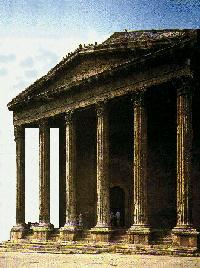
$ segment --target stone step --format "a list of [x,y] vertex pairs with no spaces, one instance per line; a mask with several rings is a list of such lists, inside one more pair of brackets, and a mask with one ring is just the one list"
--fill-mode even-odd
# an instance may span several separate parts
[[153,244],[170,244],[172,243],[171,232],[172,231],[161,231],[163,232],[158,232],[153,234]]
[[128,254],[148,254],[159,255],[168,254],[173,255],[186,254],[183,256],[193,256],[194,253],[196,256],[200,256],[200,252],[192,252],[191,250],[185,251],[174,251],[173,253],[171,247],[164,245],[159,245],[143,246],[139,247],[131,244],[126,244],[126,247],[122,244],[118,243],[100,244],[94,243],[65,244],[61,244],[55,243],[51,246],[43,243],[39,244],[23,244],[23,245],[19,243],[14,245],[15,244],[10,243],[10,247],[4,248],[6,247],[0,247],[0,252],[27,252],[54,253],[58,253],[67,254],[71,253],[76,254],[84,253],[91,254],[96,254],[104,252],[108,252]]

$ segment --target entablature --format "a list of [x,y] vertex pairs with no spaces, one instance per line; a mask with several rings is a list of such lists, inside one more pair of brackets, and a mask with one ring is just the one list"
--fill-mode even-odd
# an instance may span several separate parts
[[14,111],[14,125],[17,125],[33,123],[43,118],[53,117],[71,110],[84,108],[93,105],[98,102],[129,94],[132,92],[143,90],[153,86],[168,82],[173,81],[182,77],[187,77],[191,79],[193,75],[190,68],[187,64],[183,64],[179,65],[175,64],[166,64],[159,66],[157,66],[151,69],[146,68],[142,69],[141,68],[136,72],[128,68],[126,75],[120,76],[119,72],[113,76],[105,77],[100,82],[92,83],[88,83],[83,87],[74,88],[65,95],[61,95],[46,101],[44,100],[37,103],[37,105],[28,106],[19,111]]

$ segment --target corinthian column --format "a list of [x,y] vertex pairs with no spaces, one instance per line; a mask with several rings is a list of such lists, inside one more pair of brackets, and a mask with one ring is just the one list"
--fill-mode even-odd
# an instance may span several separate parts
[[71,111],[66,114],[65,118],[66,136],[66,220],[65,227],[69,228],[73,228],[77,226],[76,219],[77,215],[76,214],[76,183],[75,178],[76,174],[75,169],[75,156],[76,152],[75,143],[75,125],[74,123],[73,112]]
[[191,200],[192,195],[191,172],[191,167],[192,135],[193,137],[192,130],[192,96],[191,92],[187,89],[178,90],[177,99],[177,226],[184,227],[184,228],[192,225],[192,213]]
[[53,225],[50,222],[50,129],[48,124],[48,120],[44,119],[46,120],[42,120],[39,124],[39,225],[33,228],[34,232],[34,238],[41,240],[46,240],[48,239],[50,234],[53,229]]
[[130,229],[130,233],[135,235],[130,239],[135,243],[148,243],[148,236],[150,232],[148,222],[147,199],[147,120],[146,109],[144,103],[144,93],[142,92],[135,95],[133,104],[134,116],[134,148],[133,171],[133,195],[134,193],[133,200],[133,224]]
[[78,224],[77,220],[76,201],[76,145],[76,138],[75,123],[74,118],[73,111],[69,111],[65,116],[65,127],[66,143],[65,141],[66,149],[66,166],[65,170],[66,176],[66,183],[65,181],[66,189],[66,216],[65,223],[64,227],[60,228],[60,236],[61,240],[75,240],[79,237],[80,238],[81,233],[82,229]]
[[40,123],[39,130],[39,185],[39,205],[39,210],[40,212],[39,217],[39,221],[40,225],[47,225],[47,227],[50,223],[50,129],[48,125],[48,121],[45,120]]
[[17,177],[16,194],[16,224],[19,226],[23,226],[25,223],[25,128],[22,126],[16,126],[14,129],[15,140],[16,144],[16,173]]
[[109,216],[110,212],[109,191],[109,180],[108,176],[109,162],[109,147],[108,124],[108,117],[107,108],[105,103],[99,103],[97,106],[97,222],[96,227],[99,228],[108,228],[110,225],[110,221]]
[[62,124],[59,128],[59,227],[60,227],[64,226],[66,217],[66,130],[65,124],[63,119]]
[[25,230],[26,225],[25,224],[25,130],[24,126],[15,126],[14,131],[16,146],[16,180],[17,178],[16,187],[16,226],[14,226],[11,230],[11,240],[14,240],[22,238]]
[[110,240],[110,211],[109,188],[109,178],[108,174],[109,164],[109,145],[108,122],[108,113],[106,103],[101,102],[96,105],[97,115],[97,221],[96,225],[92,230],[92,236],[93,240],[98,241],[102,241],[106,242]]
[[192,141],[193,136],[192,125],[192,93],[191,89],[188,85],[184,85],[182,88],[177,90],[177,226],[173,229],[174,239],[174,244],[182,245],[183,244],[189,246],[196,246],[196,237],[197,233],[192,224],[192,190],[191,173]]

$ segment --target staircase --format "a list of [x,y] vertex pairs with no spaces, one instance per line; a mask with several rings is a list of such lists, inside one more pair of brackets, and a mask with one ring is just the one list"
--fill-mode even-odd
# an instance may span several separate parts
[[111,242],[122,243],[123,243],[127,242],[128,238],[127,233],[127,229],[123,228],[121,228],[113,230],[111,237]]
[[81,240],[86,241],[91,241],[91,234],[90,230],[84,230],[82,234]]
[[152,244],[163,245],[171,245],[172,243],[171,230],[156,230],[153,232],[152,239]]

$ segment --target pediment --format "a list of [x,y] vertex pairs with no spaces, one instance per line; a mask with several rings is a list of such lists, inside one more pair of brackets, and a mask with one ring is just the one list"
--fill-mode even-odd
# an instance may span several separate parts
[[131,62],[146,55],[158,53],[156,52],[162,50],[168,47],[173,47],[178,42],[182,44],[188,40],[196,38],[196,30],[151,30],[149,31],[143,31],[123,32],[115,33],[103,43],[99,45],[95,44],[96,45],[81,46],[72,53],[70,53],[58,64],[52,69],[48,73],[26,89],[16,97],[8,104],[8,108],[12,110],[23,103],[30,103],[33,99],[33,101],[42,95],[48,97],[48,94],[54,92],[58,92],[61,87],[66,90],[76,84],[91,78],[100,74]]

